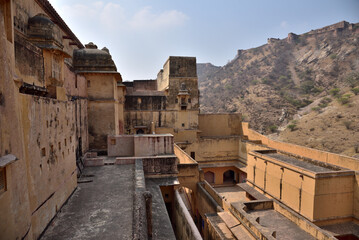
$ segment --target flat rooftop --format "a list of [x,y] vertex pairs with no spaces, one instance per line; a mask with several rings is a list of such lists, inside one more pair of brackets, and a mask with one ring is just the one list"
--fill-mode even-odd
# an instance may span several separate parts
[[41,239],[46,240],[55,239],[59,240],[63,239],[69,240],[82,239],[91,240],[99,239],[103,240],[122,239],[132,239],[133,204],[134,184],[134,165],[108,165],[110,166],[92,167],[86,167],[83,174],[89,177],[78,180],[84,182],[78,184],[78,187],[68,201],[50,224]]
[[270,210],[263,210],[253,211],[249,212],[250,216],[255,218],[259,217],[259,224],[265,228],[270,228],[275,229],[276,233],[276,239],[285,239],[292,240],[296,239],[300,240],[304,239],[309,240],[315,240],[315,238],[303,230],[299,228],[296,224],[292,222],[281,214],[272,209]]
[[[214,187],[215,191],[228,203],[234,208],[238,210],[238,212],[242,212],[244,217],[252,223],[257,222],[259,225],[258,229],[262,232],[269,232],[276,231],[276,239],[296,239],[300,240],[303,239],[314,240],[315,238],[306,232],[293,222],[278,212],[273,208],[266,208],[259,210],[243,210],[244,204],[252,202],[246,196],[246,192],[258,199],[260,201],[270,201],[270,200],[250,186],[244,183],[232,186]],[[220,221],[217,217],[212,215],[211,221]],[[229,227],[227,223],[227,227]]]

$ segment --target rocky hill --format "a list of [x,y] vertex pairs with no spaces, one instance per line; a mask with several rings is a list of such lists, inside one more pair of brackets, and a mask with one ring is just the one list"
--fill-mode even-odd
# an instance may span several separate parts
[[199,85],[201,94],[201,112],[239,112],[243,114],[243,119],[250,122],[251,127],[264,134],[270,134],[274,138],[338,153],[344,153],[348,155],[358,154],[359,136],[359,77],[359,23],[353,24],[344,21],[300,35],[290,33],[286,39],[268,39],[268,43],[262,46],[246,50],[238,50],[237,56],[230,62],[222,67],[216,67],[209,63],[203,64],[198,64]]

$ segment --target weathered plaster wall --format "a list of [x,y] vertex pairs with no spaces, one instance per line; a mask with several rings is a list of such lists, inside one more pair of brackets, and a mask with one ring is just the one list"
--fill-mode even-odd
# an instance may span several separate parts
[[345,156],[322,151],[301,146],[293,144],[285,143],[278,141],[272,140],[267,137],[260,134],[250,129],[248,123],[242,122],[243,135],[248,137],[249,140],[259,140],[263,144],[269,147],[273,148],[290,153],[313,159],[319,161],[336,165],[341,167],[350,169],[355,171],[354,183],[353,188],[353,215],[357,220],[359,217],[359,173],[358,175],[359,167],[359,160],[349,157]]
[[116,135],[114,136],[108,136],[107,144],[108,154],[109,157],[115,156],[119,157],[126,156],[134,156],[134,136],[132,135]]
[[198,116],[199,124],[200,136],[228,136],[237,135],[237,136],[241,135],[241,114],[199,114]]
[[[196,129],[198,125],[197,118],[198,111],[185,111],[181,112],[177,111],[165,111],[167,110],[159,111],[146,111],[148,110],[141,111],[137,111],[125,109],[125,131],[128,133],[134,133],[134,126],[147,126],[149,131],[152,122],[154,122],[156,129],[156,133],[170,133],[172,134],[181,131],[186,131]],[[159,128],[169,128],[167,129],[157,129]]]
[[200,180],[199,175],[198,163],[194,160],[185,152],[179,147],[175,144],[174,145],[174,152],[179,161],[178,166],[178,178],[181,185],[181,186],[186,187],[190,189],[194,192],[197,192],[197,184]]
[[125,88],[122,86],[118,86],[117,89],[117,97],[118,101],[117,103],[118,121],[118,134],[124,134],[125,132],[125,116],[124,111],[125,113],[125,106],[124,108],[125,102]]
[[174,203],[174,224],[176,227],[176,238],[179,239],[185,239],[183,240],[190,239],[194,239],[198,240],[202,239],[202,238],[198,230],[181,197],[178,191],[179,190],[175,190]]
[[106,74],[85,74],[85,76],[87,80],[88,92],[89,100],[114,100],[115,98],[115,91],[117,88],[117,83],[114,77],[114,76]]
[[189,154],[194,151],[196,156],[196,161],[200,163],[202,162],[225,161],[229,161],[238,160],[239,144],[239,137],[227,137],[223,138],[219,137],[210,137],[206,138],[200,138],[195,142],[187,146],[184,150]]
[[90,149],[107,149],[107,136],[116,134],[115,129],[116,122],[115,121],[115,107],[113,101],[88,101],[88,120],[89,130],[88,128],[89,134],[89,145]]
[[265,193],[277,199],[312,221],[318,222],[335,218],[345,218],[353,216],[353,193],[354,173],[349,171],[331,171],[329,170],[325,173],[317,173],[309,171],[297,166],[285,164],[275,160],[263,157],[255,153],[251,153],[248,157],[247,174],[247,180]]
[[0,66],[2,66],[0,70],[0,157],[9,154],[14,154],[19,160],[5,167],[6,185],[6,191],[0,194],[0,225],[1,239],[20,239],[28,235],[28,239],[32,239],[31,218],[29,199],[27,189],[28,181],[27,177],[26,162],[24,158],[23,139],[23,135],[21,130],[19,110],[20,106],[16,96],[18,90],[14,83],[13,69],[15,64],[14,53],[13,31],[12,28],[13,24],[11,11],[12,9],[12,1],[9,0],[5,1],[0,1],[0,35]]
[[164,65],[163,68],[164,69],[160,71],[157,76],[157,89],[158,91],[162,91],[166,89],[169,85],[169,58]]
[[89,140],[90,149],[107,150],[107,135],[112,135],[119,134],[119,130],[121,124],[119,120],[120,114],[118,111],[120,110],[118,97],[121,95],[118,92],[117,82],[115,76],[111,74],[90,74],[86,73],[85,76],[87,81],[88,91],[88,97],[89,101],[88,106]]
[[167,109],[173,109],[180,110],[180,100],[177,104],[176,102],[176,98],[178,101],[178,94],[181,88],[181,85],[184,83],[191,99],[191,103],[189,103],[187,109],[197,109],[199,114],[199,99],[198,82],[198,78],[196,77],[170,77],[169,84],[167,103]]
[[133,80],[133,85],[134,91],[144,91],[153,90],[151,91],[157,90],[157,80],[135,80],[134,82]]
[[[38,5],[36,1],[32,0],[14,0],[13,3],[14,24],[14,28],[18,31],[23,33],[27,33],[28,21],[28,19],[40,13],[46,14],[44,10]],[[70,39],[62,39],[62,44],[64,47],[64,51],[71,56],[72,56],[73,50],[79,48],[75,45],[70,45],[70,43],[74,40]],[[60,34],[65,36],[67,35],[62,29],[60,33]],[[65,61],[73,62],[71,58],[70,58]]]
[[159,135],[155,134],[157,135],[135,135],[134,138],[134,156],[149,156],[166,155],[170,155],[174,154],[173,149],[173,137],[171,134],[167,134]]
[[43,54],[42,50],[38,48],[31,43],[27,41],[22,37],[16,33],[15,38],[15,57],[16,65],[18,66],[18,70],[16,72],[17,75],[20,76],[24,75],[23,79],[30,84],[34,84],[38,86],[45,86],[44,64]]
[[240,171],[237,167],[231,166],[227,167],[219,167],[205,168],[201,167],[205,175],[206,172],[210,172],[214,173],[214,185],[220,185],[224,183],[224,178],[223,174],[229,170],[232,170],[235,174],[234,179],[238,184],[240,181]]
[[[22,109],[21,111],[24,136],[25,156],[27,160],[27,165],[30,206],[30,210],[32,214],[32,226],[34,239],[38,237],[52,218],[69,196],[77,185],[76,166],[76,111],[75,102],[64,102],[51,99],[28,95],[20,95]],[[45,183],[47,187],[43,187]]]
[[64,67],[64,86],[66,89],[66,95],[71,96],[77,96],[83,98],[87,98],[87,83],[86,79],[83,75],[75,74],[69,65],[65,64]]

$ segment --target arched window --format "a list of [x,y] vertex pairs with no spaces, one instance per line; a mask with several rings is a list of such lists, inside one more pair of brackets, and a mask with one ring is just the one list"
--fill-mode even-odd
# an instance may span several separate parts
[[136,132],[136,134],[144,134],[144,130],[142,129],[138,129]]

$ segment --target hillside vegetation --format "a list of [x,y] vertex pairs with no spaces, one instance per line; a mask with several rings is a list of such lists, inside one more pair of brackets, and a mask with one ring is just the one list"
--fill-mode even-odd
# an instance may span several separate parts
[[342,153],[352,156],[358,155],[359,137],[359,24],[350,24],[346,22],[341,22],[336,24],[300,35],[290,34],[284,39],[268,39],[268,44],[259,47],[246,50],[239,50],[236,57],[223,67],[216,67],[209,63],[205,64],[198,64],[199,85],[201,94],[201,112],[239,112],[243,114],[243,120],[250,122],[250,126],[263,134],[267,134],[274,138],[337,153]]

